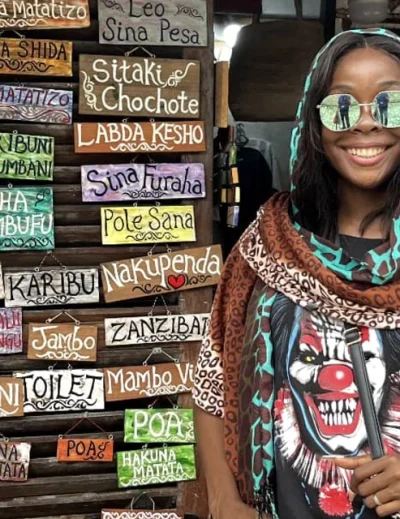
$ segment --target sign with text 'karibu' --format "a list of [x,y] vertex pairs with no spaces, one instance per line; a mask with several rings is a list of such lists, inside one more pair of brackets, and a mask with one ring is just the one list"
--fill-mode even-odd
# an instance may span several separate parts
[[22,482],[27,481],[29,466],[31,445],[27,443],[20,443],[0,441],[0,481],[17,482]]
[[113,462],[114,442],[112,439],[99,439],[77,438],[59,438],[57,444],[57,462]]
[[55,248],[54,237],[53,198],[53,192],[52,188],[46,187],[30,187],[16,188],[0,188],[0,251],[15,250],[51,250]]
[[90,325],[79,325],[71,323],[62,323],[34,324],[29,324],[28,343],[28,359],[37,360],[48,360],[78,362],[95,362],[97,357],[97,327]]
[[83,370],[73,369],[67,370],[33,371],[13,374],[16,378],[21,378],[24,384],[24,392],[25,396],[24,407],[25,413],[50,412],[60,412],[94,410],[104,410],[104,378],[102,370]]
[[120,115],[185,119],[195,119],[199,117],[200,65],[197,61],[129,57],[123,56],[109,56],[85,55],[81,54],[79,60],[80,81],[79,92],[79,113],[91,115]]
[[21,353],[23,349],[22,322],[22,312],[21,308],[2,308],[0,311],[0,355]]
[[48,76],[72,76],[72,42],[62,41],[25,39],[18,39],[0,38],[0,74],[19,75]]
[[24,86],[10,85],[0,85],[0,119],[39,123],[60,124],[72,124],[72,115],[73,95],[72,91],[38,88]]
[[0,0],[0,29],[42,29],[79,28],[90,27],[90,17],[88,0]]
[[26,135],[15,133],[0,133],[0,178],[19,180],[35,180],[48,181],[53,179],[54,157],[54,137]]
[[106,401],[116,401],[127,400],[189,392],[192,390],[194,382],[194,366],[189,363],[167,363],[148,366],[123,367],[119,368],[108,368],[104,370],[106,393]]
[[196,242],[194,211],[193,206],[178,205],[180,206],[147,206],[125,207],[109,207],[101,208],[101,221],[102,245],[116,245],[158,243]]
[[187,152],[200,152],[205,151],[205,136],[204,121],[194,121],[186,122],[177,122],[111,123],[74,123],[74,140],[76,153],[143,153],[174,152],[180,153]]
[[125,318],[109,318],[104,321],[107,346],[120,346],[141,344],[145,345],[157,343],[165,343],[195,341],[201,341],[206,332],[207,324],[210,314],[188,314],[186,315],[162,315],[144,316],[133,318],[129,317]]
[[186,249],[182,251],[129,259],[101,264],[101,272],[104,296],[107,303],[147,296],[214,285],[219,282],[223,262],[221,248],[218,244],[213,246],[191,249]]
[[137,487],[171,482],[186,481],[196,479],[196,473],[194,445],[180,445],[180,446],[157,448],[159,449],[144,449],[117,453],[118,488]]
[[16,417],[25,415],[23,407],[24,403],[24,390],[22,381],[16,378],[10,377],[0,377],[0,418]]
[[53,268],[51,269],[44,269],[37,272],[33,270],[29,271],[5,272],[4,276],[5,286],[5,307],[23,306],[21,307],[34,306],[99,303],[99,294],[98,273],[97,269],[71,269]]
[[193,409],[139,409],[135,410],[125,410],[124,433],[124,442],[129,443],[195,443],[193,413]]
[[162,0],[164,1],[154,0],[146,2],[136,2],[129,0],[98,0],[99,20],[99,41],[103,44],[128,45],[177,46],[207,46],[207,0]]
[[143,510],[137,509],[133,510],[125,509],[111,509],[107,510],[102,510],[101,515],[101,519],[183,519],[183,515],[176,512],[176,511],[168,509],[169,510]]

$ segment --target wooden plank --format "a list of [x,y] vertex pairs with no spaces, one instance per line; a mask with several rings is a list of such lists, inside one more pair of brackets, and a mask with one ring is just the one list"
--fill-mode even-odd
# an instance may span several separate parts
[[165,0],[161,2],[133,3],[128,0],[113,1],[109,0],[99,0],[98,4],[99,18],[99,40],[101,44],[137,45],[200,46],[207,46],[207,0],[186,0],[184,4],[177,0]]
[[83,325],[79,325],[71,323],[61,323],[35,324],[31,323],[29,326],[28,351],[28,359],[83,362],[92,362],[96,361],[97,353],[97,334],[98,330],[96,326]]
[[202,121],[179,122],[111,123],[74,123],[74,131],[75,153],[134,153],[187,152],[199,152],[205,150],[205,136],[204,125]]
[[22,381],[11,377],[0,377],[0,418],[6,418],[22,416],[24,415],[23,403],[24,401],[24,396],[23,392],[24,390]]
[[114,443],[112,439],[63,438],[59,438],[57,446],[57,462],[113,462]]
[[26,414],[36,412],[65,412],[77,410],[100,410],[104,409],[104,399],[103,372],[100,370],[75,370],[34,371],[23,373],[15,373],[15,376],[22,379],[24,383],[25,400],[24,405],[24,410]]
[[155,243],[171,243],[192,242],[196,241],[196,235],[193,206],[185,205],[173,206],[102,207],[101,211],[101,221],[102,243],[106,245],[115,245]]
[[22,312],[21,308],[11,308],[13,309],[2,308],[0,311],[0,355],[21,353],[23,350],[22,323]]
[[[11,85],[0,85],[0,119],[28,122],[68,125],[72,123],[72,117],[73,93],[69,90],[61,90],[49,88],[35,88],[27,86]],[[23,132],[22,127],[18,128]]]
[[124,438],[124,442],[129,443],[195,443],[193,413],[193,409],[143,409],[129,410],[125,410]]
[[93,165],[81,166],[82,200],[86,202],[114,202],[138,200],[184,199],[201,198],[205,197],[205,175],[204,166],[198,163],[188,164],[131,164]]
[[183,519],[183,515],[172,509],[166,510],[158,510],[154,511],[148,510],[141,510],[137,509],[133,510],[121,509],[122,510],[114,509],[108,510],[101,510],[101,519]]
[[106,303],[141,297],[191,289],[217,284],[220,276],[222,264],[221,246],[210,246],[194,249],[188,249],[179,252],[162,254],[100,264],[104,296]]
[[5,302],[6,307],[25,306],[40,306],[53,305],[99,303],[99,297],[98,273],[97,269],[75,269],[54,268],[50,269],[43,269],[37,272],[33,270],[17,272],[5,272],[4,276],[6,297]]
[[194,61],[116,56],[92,55],[82,54],[79,58],[80,81],[79,88],[79,113],[91,115],[123,115],[141,117],[155,117],[185,119],[196,119],[199,115],[200,68],[198,63]]
[[28,475],[30,456],[30,452],[31,446],[26,443],[19,443],[0,441],[0,481],[17,482],[25,481],[28,479]]
[[110,318],[104,320],[106,338],[105,341],[107,346],[120,346],[144,344],[167,343],[177,342],[200,341],[205,335],[208,321],[210,314],[169,315],[149,316],[119,318]]
[[66,2],[62,0],[25,0],[22,2],[15,0],[3,0],[0,5],[0,28],[8,30],[17,28],[18,30],[37,29],[84,28],[90,26],[90,19],[89,4],[88,0],[70,0]]
[[152,484],[159,484],[180,481],[186,481],[196,479],[196,473],[194,445],[179,445],[181,446],[166,447],[155,449],[144,449],[117,453],[118,487],[122,488],[144,486]]
[[229,101],[229,62],[226,61],[216,62],[215,69],[215,126],[218,128],[228,128]]
[[0,250],[49,250],[54,248],[53,192],[51,187],[25,187],[23,188],[0,188]]
[[130,400],[161,395],[168,395],[192,391],[194,380],[194,365],[187,363],[183,364],[175,363],[167,363],[148,366],[135,366],[116,368],[106,368],[104,372],[107,402],[113,401]]
[[72,43],[67,41],[61,41],[24,39],[0,38],[0,74],[7,74],[43,76],[72,76]]

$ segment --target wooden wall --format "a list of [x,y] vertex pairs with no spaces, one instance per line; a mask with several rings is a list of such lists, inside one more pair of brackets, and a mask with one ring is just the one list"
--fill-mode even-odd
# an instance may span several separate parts
[[[82,416],[78,413],[30,415],[17,419],[1,419],[0,432],[13,440],[32,443],[30,475],[27,483],[0,483],[0,519],[7,519],[99,519],[101,508],[126,508],[140,489],[118,490],[115,464],[97,463],[61,464],[56,461],[57,436],[64,433]],[[54,136],[56,141],[54,187],[56,243],[55,254],[61,262],[71,267],[96,266],[103,262],[145,255],[151,247],[133,246],[106,247],[101,245],[100,218],[100,206],[81,203],[80,164],[127,163],[134,157],[129,155],[93,155],[74,154],[72,126],[29,124],[0,121],[0,132],[8,132],[17,129],[21,133]],[[213,93],[213,1],[208,0],[209,18],[209,49],[149,48],[158,57],[197,59],[201,60],[201,119],[206,121],[207,149],[205,153],[180,157],[182,161],[196,161],[205,163],[208,198],[194,203],[195,209],[198,246],[212,244],[212,115]],[[106,305],[102,299],[99,305],[68,307],[64,308],[83,323],[99,325],[99,350],[97,363],[86,366],[101,368],[141,364],[152,350],[146,347],[105,349],[103,318],[115,316],[136,316],[147,314],[154,299],[142,299]],[[130,48],[98,45],[97,0],[90,0],[92,24],[90,28],[81,30],[29,31],[28,37],[72,40],[74,45],[73,78],[36,78],[24,76],[22,82],[30,86],[72,88],[74,92],[74,122],[103,120],[107,119],[79,115],[77,109],[78,79],[78,60],[80,53],[121,55]],[[204,488],[200,477],[197,482],[146,489],[160,507],[181,506],[186,512],[206,516]],[[41,322],[56,315],[63,307],[24,309],[24,354],[1,357],[0,375],[7,375],[16,370],[47,369],[48,363],[26,360],[28,322]],[[123,445],[123,410],[125,406],[135,407],[148,406],[149,400],[130,403],[107,404],[104,412],[90,413],[90,417],[115,438],[117,450],[128,450],[134,447]],[[212,289],[199,289],[166,298],[172,312],[206,312],[210,310]],[[43,257],[43,252],[18,252],[1,253],[0,259],[5,270],[37,266]],[[199,344],[187,343],[168,345],[164,348],[170,354],[185,360],[196,361]],[[179,155],[158,155],[154,157],[158,162],[179,161]],[[95,430],[89,423],[77,431],[91,437],[97,437]],[[22,78],[0,75],[2,84],[20,83]],[[186,395],[179,398],[180,406],[191,405],[191,397]],[[165,362],[165,357],[156,354],[150,362]],[[165,313],[161,303],[155,307],[155,313]],[[166,248],[160,245],[155,252],[164,252]],[[146,162],[147,157],[138,157],[138,162]],[[177,245],[172,250],[182,249],[186,245]],[[122,119],[107,117],[108,122]],[[28,181],[22,185],[39,185]],[[7,185],[7,181],[0,181],[1,185]],[[4,36],[16,37],[11,33]]]

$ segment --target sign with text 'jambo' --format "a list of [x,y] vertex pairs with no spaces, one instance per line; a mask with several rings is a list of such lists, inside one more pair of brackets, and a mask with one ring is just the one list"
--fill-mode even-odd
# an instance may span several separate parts
[[204,121],[177,122],[111,123],[74,123],[74,144],[76,153],[144,153],[175,152],[179,153],[188,152],[200,152],[205,151],[205,136]]
[[107,509],[101,511],[101,519],[183,519],[183,515],[177,513],[177,511],[169,509],[167,510],[143,510],[137,509],[133,510],[125,509]]
[[187,249],[177,252],[141,257],[101,264],[101,273],[104,296],[107,303],[147,296],[214,285],[219,282],[223,262],[221,248],[218,244],[213,246],[191,249]]
[[4,276],[5,284],[5,307],[23,306],[21,307],[34,306],[99,303],[99,292],[98,273],[97,269],[72,269],[52,268],[38,271],[33,270],[29,271],[5,272]]
[[205,174],[204,165],[199,163],[151,164],[132,164],[125,164],[81,166],[82,198],[84,202],[112,202],[146,200],[187,199],[204,198],[206,193],[205,184]]
[[196,479],[196,473],[194,445],[178,445],[180,446],[157,448],[159,449],[144,449],[117,453],[118,488],[137,487],[171,482],[186,481]]
[[78,438],[59,438],[57,444],[57,462],[113,462],[114,443],[113,439],[100,439]]
[[72,42],[47,40],[25,39],[12,39],[0,38],[0,74],[30,75],[37,76],[72,76]]
[[15,482],[22,482],[27,481],[30,458],[31,445],[27,443],[21,443],[0,441],[0,481]]
[[101,219],[102,245],[115,245],[159,243],[196,242],[194,210],[193,206],[178,205],[180,206],[148,206],[126,207],[101,207]]
[[22,322],[22,312],[21,308],[2,308],[0,311],[0,355],[21,353],[23,349]]
[[99,20],[99,41],[103,44],[128,45],[177,46],[207,46],[207,0],[160,0],[155,0],[144,2],[136,2],[129,0],[98,0]]
[[0,119],[39,123],[60,124],[72,124],[72,119],[73,94],[72,91],[39,88],[15,85],[0,85]]
[[53,189],[48,187],[30,187],[16,188],[0,188],[0,251],[17,250],[50,250],[54,249]]
[[22,381],[16,378],[10,377],[0,377],[0,418],[18,417],[24,415],[24,411],[23,407],[24,403],[24,390]]
[[79,113],[91,115],[120,115],[185,119],[195,119],[199,117],[200,77],[200,65],[198,61],[111,56],[85,55],[81,54],[79,60],[80,81],[79,88]]
[[104,378],[102,370],[82,370],[74,369],[69,370],[33,371],[13,374],[16,378],[21,378],[24,384],[24,392],[25,396],[24,407],[25,413],[50,412],[60,412],[94,410],[104,410]]

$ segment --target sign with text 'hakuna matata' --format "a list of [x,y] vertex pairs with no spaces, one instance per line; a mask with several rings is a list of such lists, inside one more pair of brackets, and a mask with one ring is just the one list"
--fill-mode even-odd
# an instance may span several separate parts
[[193,413],[193,409],[139,409],[135,410],[125,410],[124,435],[124,442],[129,443],[195,443]]
[[31,445],[27,443],[21,443],[0,441],[0,481],[13,482],[23,482],[28,480],[28,472],[30,460],[30,455]]

